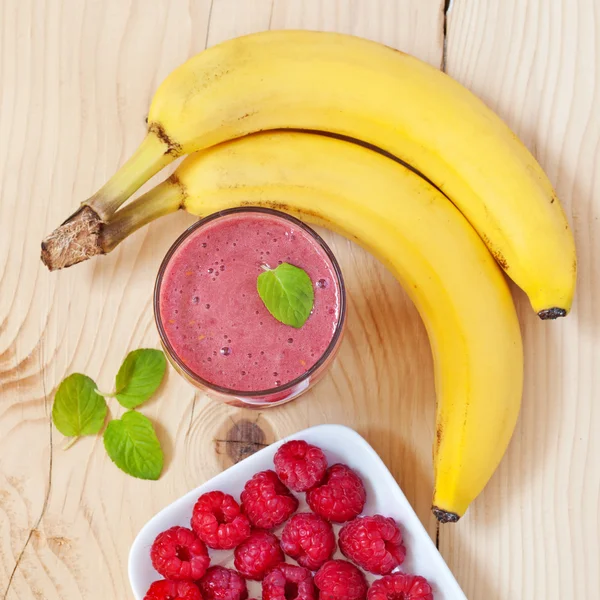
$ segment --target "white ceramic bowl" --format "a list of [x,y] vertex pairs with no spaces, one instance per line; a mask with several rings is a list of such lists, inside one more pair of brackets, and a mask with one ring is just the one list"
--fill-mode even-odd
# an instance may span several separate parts
[[[273,468],[273,457],[279,447],[289,439],[302,439],[323,449],[330,465],[339,462],[347,464],[361,475],[367,489],[367,501],[364,511],[365,515],[380,514],[394,518],[400,525],[407,550],[406,559],[401,568],[405,572],[423,575],[433,587],[435,600],[467,600],[464,594],[393,477],[372,447],[355,431],[341,425],[319,425],[305,430],[271,445],[233,466],[171,504],[154,516],[142,529],[134,541],[129,554],[129,575],[133,592],[137,600],[142,600],[151,583],[161,577],[152,567],[149,552],[155,537],[161,532],[176,525],[189,527],[193,506],[200,495],[209,491],[218,490],[232,494],[238,501],[245,482],[257,472]],[[233,551],[211,551],[211,564],[233,566]],[[248,582],[250,597],[260,598],[260,583]],[[298,496],[300,500],[300,510],[306,509],[303,494]],[[367,574],[369,581],[375,580],[375,576]],[[338,550],[335,558],[344,558]]]

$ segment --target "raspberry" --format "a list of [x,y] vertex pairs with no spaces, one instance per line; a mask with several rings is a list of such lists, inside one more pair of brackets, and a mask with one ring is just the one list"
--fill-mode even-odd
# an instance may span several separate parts
[[267,571],[285,560],[280,544],[279,539],[271,533],[265,531],[257,530],[252,532],[249,538],[243,542],[236,548],[234,553],[235,559],[234,563],[237,570],[246,578],[256,580],[262,580]]
[[425,578],[403,573],[396,573],[386,576],[376,581],[372,584],[368,594],[368,600],[433,600],[433,594],[432,589]]
[[148,591],[144,597],[144,600],[203,600],[198,588],[194,583],[183,581],[178,581],[160,580],[152,583]]
[[317,596],[311,572],[304,568],[288,564],[282,563],[268,572],[263,581],[262,592],[262,600],[315,600]]
[[307,503],[313,511],[329,521],[341,523],[354,518],[362,512],[366,499],[366,492],[360,477],[351,469],[347,466],[342,464],[335,464],[327,470],[324,482],[319,486],[307,492],[306,497]]
[[254,527],[264,529],[271,529],[278,526],[288,519],[298,508],[298,501],[290,492],[273,471],[268,470],[256,474],[246,484],[241,496],[243,510]]
[[202,540],[212,549],[233,549],[250,535],[250,525],[247,517],[242,513],[239,505],[231,495],[218,491],[214,491],[202,495],[195,504],[191,521],[192,528],[198,536]]
[[190,529],[175,526],[159,534],[152,545],[150,553],[153,566],[163,577],[176,581],[183,580],[197,580],[204,575],[210,563],[208,552],[204,543]]
[[219,566],[214,566],[209,568],[204,577],[198,583],[202,596],[203,600],[245,600],[249,597],[246,583],[242,576],[235,571]]
[[301,440],[293,440],[282,445],[274,456],[275,471],[283,483],[296,492],[305,492],[321,482],[327,469],[327,460],[322,450]]
[[344,525],[339,534],[339,542],[342,553],[348,558],[364,569],[372,573],[385,575],[390,573],[404,561],[406,551],[402,541],[402,534],[394,520],[380,515],[358,518]]
[[312,513],[301,513],[292,517],[285,526],[282,533],[281,544],[284,551],[287,555],[294,559],[302,566],[313,571],[317,570],[328,560],[332,557],[336,546],[334,533],[331,525],[321,517]]
[[363,600],[366,596],[368,586],[364,575],[359,569],[350,563],[342,560],[332,560],[325,563],[318,572],[315,577],[315,584],[319,590],[319,600]]

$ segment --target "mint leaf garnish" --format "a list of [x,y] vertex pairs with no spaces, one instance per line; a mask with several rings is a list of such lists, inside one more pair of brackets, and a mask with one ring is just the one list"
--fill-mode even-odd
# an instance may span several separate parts
[[166,360],[163,351],[152,349],[139,349],[128,353],[116,376],[116,391],[114,395],[122,406],[131,409],[140,405],[151,397],[157,389],[162,381],[166,368]]
[[307,273],[302,269],[287,263],[283,263],[274,269],[267,269],[257,277],[257,290],[265,306],[272,316],[279,321],[295,328],[301,328],[309,317],[314,305],[314,292],[312,283]]
[[64,436],[76,438],[80,436],[96,434],[102,429],[107,413],[107,407],[105,399],[96,392],[96,384],[92,379],[82,374],[74,373],[63,380],[60,385],[55,396],[52,412],[53,421],[56,427]]
[[143,415],[134,411],[129,411],[124,414],[121,419],[111,421],[106,428],[104,435],[104,444],[107,452],[112,461],[124,472],[140,479],[157,480],[162,472],[164,459],[162,450],[151,421]]

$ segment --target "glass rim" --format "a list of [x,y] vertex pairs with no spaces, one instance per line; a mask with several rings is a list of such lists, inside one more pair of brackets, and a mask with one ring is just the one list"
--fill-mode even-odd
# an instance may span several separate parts
[[[280,393],[291,389],[309,378],[319,370],[328,359],[337,346],[343,332],[346,315],[346,292],[342,271],[334,254],[322,237],[308,225],[299,219],[281,211],[258,206],[246,206],[226,209],[211,214],[198,220],[186,229],[172,244],[162,260],[155,282],[153,303],[154,317],[162,345],[176,365],[190,380],[202,387],[223,395],[244,398],[262,397]],[[167,267],[171,259],[180,246],[198,229],[215,220],[232,214],[248,212],[273,215],[286,220],[299,227],[318,243],[330,261],[339,286],[340,309],[338,319],[332,339],[320,358],[304,373],[285,384],[261,390],[252,391],[238,390],[217,385],[201,377],[192,371],[178,355],[169,341],[160,316],[160,294],[163,278]]]

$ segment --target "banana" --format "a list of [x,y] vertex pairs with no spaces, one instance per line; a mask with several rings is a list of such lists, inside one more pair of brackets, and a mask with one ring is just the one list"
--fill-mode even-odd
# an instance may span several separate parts
[[[411,165],[444,192],[476,229],[498,262],[528,295],[535,311],[544,319],[566,315],[571,306],[576,278],[575,244],[566,219],[550,183],[539,164],[506,125],[474,95],[445,74],[408,55],[376,43],[346,35],[305,31],[268,31],[231,40],[204,51],[173,71],[158,89],[151,104],[148,121],[148,135],[134,155],[97,194],[84,203],[93,211],[88,215],[106,221],[117,208],[152,175],[176,157],[258,131],[291,128],[335,133],[374,145]],[[68,266],[66,261],[56,260],[57,267]]]
[[178,167],[173,176],[115,214],[103,232],[103,252],[107,252],[138,227],[162,215],[182,208],[200,216],[236,206],[263,206],[290,212],[313,224],[323,225],[359,243],[382,261],[400,281],[416,305],[428,331],[434,357],[437,398],[437,419],[434,449],[435,489],[433,503],[435,515],[442,521],[457,520],[486,484],[504,454],[517,420],[522,392],[523,368],[522,344],[515,308],[503,274],[472,227],[438,190],[403,166],[373,151],[348,142],[315,134],[292,132],[272,132],[253,135],[191,155]]

